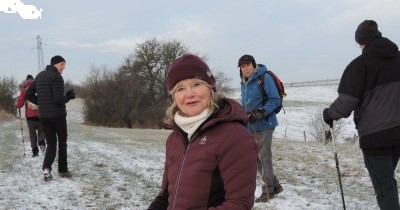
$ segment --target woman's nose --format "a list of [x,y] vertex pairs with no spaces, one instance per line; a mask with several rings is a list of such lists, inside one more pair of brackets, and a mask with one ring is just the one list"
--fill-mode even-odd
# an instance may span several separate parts
[[195,92],[194,88],[188,88],[187,91],[186,95],[187,93],[187,97],[194,97],[196,93]]

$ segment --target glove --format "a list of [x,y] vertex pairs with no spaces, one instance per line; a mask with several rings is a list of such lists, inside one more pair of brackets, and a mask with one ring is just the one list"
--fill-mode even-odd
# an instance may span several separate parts
[[333,126],[333,119],[329,116],[328,112],[328,108],[325,108],[323,111],[323,119],[325,123],[329,125],[330,128],[334,127]]
[[67,98],[71,100],[71,99],[75,99],[76,97],[76,96],[73,89],[71,89],[67,91],[66,96]]
[[260,108],[259,107],[256,111],[252,112],[251,111],[248,115],[248,119],[251,124],[254,124],[256,121],[257,120],[262,118],[266,116],[267,116],[267,114],[264,109]]

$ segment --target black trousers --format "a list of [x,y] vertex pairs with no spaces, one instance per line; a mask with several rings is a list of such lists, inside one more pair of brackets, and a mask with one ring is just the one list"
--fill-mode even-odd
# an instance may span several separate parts
[[395,146],[382,148],[370,149],[363,149],[364,161],[372,182],[376,196],[377,201],[379,206],[381,210],[400,210],[398,191],[397,184],[395,177],[394,177],[396,168],[400,157],[400,145]]
[[47,148],[43,164],[43,169],[47,168],[52,170],[52,165],[56,156],[57,148],[57,142],[58,144],[58,172],[68,172],[67,153],[67,129],[66,118],[64,115],[63,117],[53,118],[41,118],[41,122],[44,130],[47,142]]

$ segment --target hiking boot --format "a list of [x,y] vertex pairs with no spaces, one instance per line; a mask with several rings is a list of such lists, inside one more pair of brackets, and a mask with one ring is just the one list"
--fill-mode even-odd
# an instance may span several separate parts
[[283,190],[283,186],[282,188],[281,184],[279,184],[275,187],[274,188],[274,193],[273,191],[274,195],[276,195],[282,192]]
[[273,193],[262,193],[260,197],[256,198],[255,202],[258,202],[263,203],[267,202],[273,198],[274,197]]
[[40,150],[44,153],[46,150],[46,146],[44,145],[40,145]]
[[32,147],[32,153],[33,153],[32,157],[34,157],[38,156],[39,151],[38,147],[34,147],[33,149]]
[[45,141],[40,141],[38,144],[40,148],[40,150],[44,153],[46,150],[46,145]]
[[65,172],[59,172],[59,176],[62,178],[68,178],[72,177],[72,173],[69,171]]
[[44,179],[45,181],[49,181],[52,180],[52,177],[50,169],[45,168],[44,171]]

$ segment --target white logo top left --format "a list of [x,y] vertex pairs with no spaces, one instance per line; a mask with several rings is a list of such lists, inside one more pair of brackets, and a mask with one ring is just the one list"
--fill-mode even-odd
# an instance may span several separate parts
[[0,0],[0,12],[9,13],[18,13],[21,17],[23,19],[41,19],[41,14],[43,10],[40,7],[39,10],[33,5],[26,5],[20,0]]

